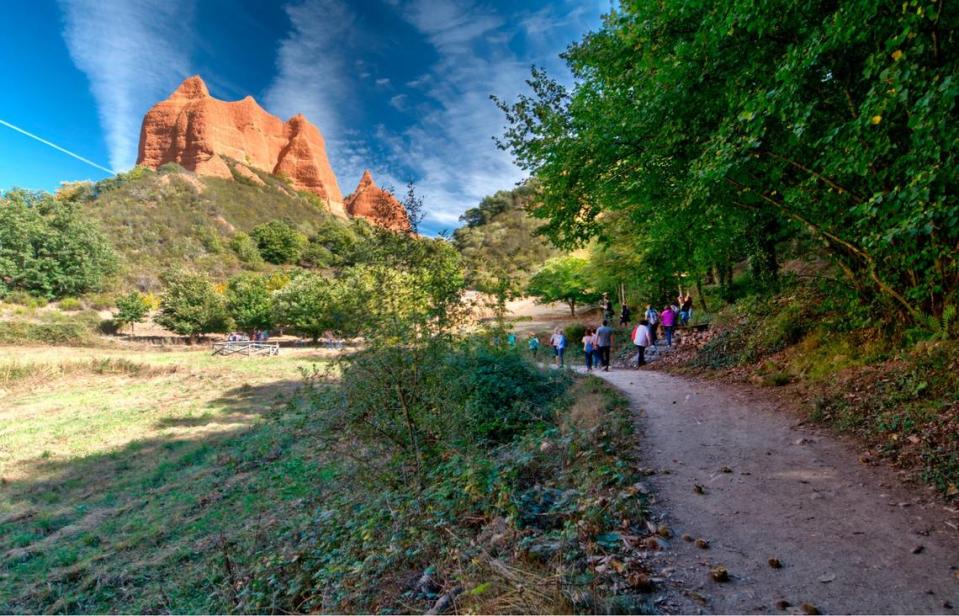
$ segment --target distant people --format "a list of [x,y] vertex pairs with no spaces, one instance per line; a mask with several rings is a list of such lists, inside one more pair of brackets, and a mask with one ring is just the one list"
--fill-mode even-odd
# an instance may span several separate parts
[[608,321],[612,320],[614,313],[613,305],[606,292],[603,295],[603,307],[604,319]]
[[510,349],[515,349],[517,340],[515,332],[510,331],[507,336],[507,344]]
[[538,359],[538,353],[540,346],[540,342],[538,338],[532,333],[530,333],[529,338],[527,342],[528,349],[532,355],[534,359]]
[[663,328],[667,346],[671,346],[673,329],[675,325],[676,318],[676,314],[673,310],[673,306],[667,306],[660,315],[660,321]]
[[550,344],[554,349],[557,365],[560,367],[564,367],[564,355],[567,342],[566,337],[562,330],[558,327],[556,327],[550,339]]
[[687,326],[692,317],[693,303],[690,295],[686,294],[682,299],[680,306],[680,320],[683,326]]
[[591,372],[593,367],[593,360],[596,347],[596,340],[595,331],[591,328],[587,327],[584,333],[582,340],[586,368],[587,372]]
[[614,330],[609,326],[609,320],[604,320],[601,325],[596,331],[596,345],[599,352],[599,356],[603,371],[609,371],[611,346],[613,341],[613,334]]
[[646,348],[652,344],[652,339],[650,335],[649,324],[648,319],[642,319],[634,330],[632,339],[634,344],[637,348],[637,368],[646,364],[645,357]]
[[623,304],[621,311],[620,320],[620,326],[628,326],[631,319],[631,312],[627,304]]
[[657,332],[659,320],[659,312],[651,305],[646,305],[645,318],[648,323],[648,328],[651,340],[651,345],[655,346],[657,341]]

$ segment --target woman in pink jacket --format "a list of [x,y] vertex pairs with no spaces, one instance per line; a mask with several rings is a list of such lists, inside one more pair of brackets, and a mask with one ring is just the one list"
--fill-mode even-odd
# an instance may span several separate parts
[[676,315],[671,306],[666,306],[660,315],[660,319],[665,335],[666,341],[668,346],[671,346],[672,333],[675,323]]

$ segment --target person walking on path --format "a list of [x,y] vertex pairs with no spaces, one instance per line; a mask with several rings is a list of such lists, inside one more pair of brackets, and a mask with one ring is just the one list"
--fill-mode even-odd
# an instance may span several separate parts
[[649,333],[651,341],[651,345],[655,346],[657,339],[657,327],[659,320],[659,313],[655,308],[650,305],[647,305],[645,313],[645,319],[647,320],[648,324]]
[[532,333],[530,333],[529,338],[527,344],[529,350],[535,361],[538,357],[538,353],[540,346],[540,342],[538,338]]
[[608,293],[603,293],[603,308],[604,318],[607,322],[612,319],[614,314],[614,310],[613,305],[611,301],[608,296]]
[[623,304],[621,311],[620,320],[620,326],[628,326],[631,319],[631,312],[627,304]]
[[637,368],[646,364],[645,357],[645,353],[646,347],[650,346],[652,342],[649,330],[649,321],[643,318],[634,330],[632,339],[634,344],[637,348]]
[[550,345],[554,348],[557,364],[560,367],[564,367],[564,355],[567,342],[566,337],[562,330],[558,327],[556,327],[550,339]]
[[582,340],[585,359],[585,363],[587,372],[591,372],[593,367],[593,362],[596,340],[595,331],[591,328],[586,328],[584,336]]
[[596,345],[599,351],[600,361],[602,365],[603,371],[609,371],[611,347],[613,340],[613,330],[609,325],[608,320],[603,320],[602,325],[596,331]]
[[693,303],[690,295],[686,294],[681,300],[680,309],[680,320],[683,326],[687,326],[692,316]]
[[662,324],[665,336],[667,346],[671,346],[672,336],[674,325],[675,325],[676,315],[671,306],[667,306],[660,315],[660,320]]

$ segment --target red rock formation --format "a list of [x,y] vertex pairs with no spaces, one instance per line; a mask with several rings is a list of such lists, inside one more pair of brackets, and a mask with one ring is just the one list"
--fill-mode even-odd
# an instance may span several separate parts
[[401,203],[390,193],[376,185],[369,170],[366,169],[356,189],[347,199],[345,205],[348,215],[355,217],[362,217],[376,224],[398,231],[410,232],[410,223],[405,210]]
[[198,174],[230,179],[233,174],[224,158],[230,158],[269,173],[288,177],[294,188],[311,192],[319,196],[335,214],[344,215],[343,197],[326,154],[324,139],[317,128],[299,114],[286,122],[266,111],[251,97],[232,102],[222,101],[211,97],[205,84],[198,75],[185,80],[169,98],[153,106],[144,118],[141,130],[137,163],[154,168],[172,161]]

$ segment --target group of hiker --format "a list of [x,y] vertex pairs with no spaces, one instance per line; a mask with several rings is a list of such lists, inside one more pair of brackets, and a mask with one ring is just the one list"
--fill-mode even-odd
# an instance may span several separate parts
[[[661,325],[666,346],[672,346],[673,333],[677,325],[687,326],[692,318],[693,304],[690,294],[678,296],[676,303],[668,305],[661,312],[651,305],[647,305],[642,317],[632,330],[630,340],[637,350],[637,367],[645,365],[646,361],[645,353],[648,347],[656,346],[659,339],[658,332]],[[604,318],[601,325],[597,327],[587,327],[581,341],[587,371],[592,371],[594,367],[609,371],[614,329],[609,325],[613,315],[613,306],[608,296],[604,296],[602,307]],[[557,365],[563,367],[568,340],[562,328],[556,327],[549,341],[549,346],[553,348]],[[624,302],[620,315],[620,327],[628,327],[631,321],[631,310]],[[539,339],[531,335],[528,342],[529,349],[535,356],[539,348]]]

